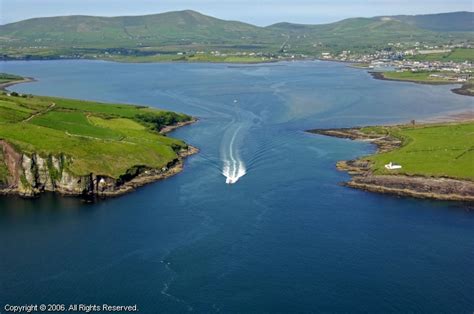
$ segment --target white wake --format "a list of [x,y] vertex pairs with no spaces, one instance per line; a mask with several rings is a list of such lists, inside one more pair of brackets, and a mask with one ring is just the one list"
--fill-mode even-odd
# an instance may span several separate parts
[[233,134],[231,139],[227,150],[224,155],[223,165],[223,169],[222,173],[226,178],[226,184],[233,184],[237,182],[240,178],[246,174],[246,170],[244,162],[240,158],[236,148],[235,141],[238,133],[240,129],[239,126]]

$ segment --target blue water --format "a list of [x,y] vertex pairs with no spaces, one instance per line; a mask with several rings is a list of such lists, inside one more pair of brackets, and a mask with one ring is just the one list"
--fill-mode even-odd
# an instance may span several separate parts
[[[413,199],[368,193],[338,185],[349,177],[335,169],[335,162],[374,152],[372,145],[304,133],[304,129],[402,122],[473,109],[472,98],[450,93],[450,86],[434,86],[374,80],[364,71],[329,62],[303,62],[248,66],[231,66],[223,64],[130,64],[84,61],[0,62],[0,71],[35,77],[39,81],[11,87],[18,92],[150,105],[199,116],[199,123],[175,131],[172,135],[200,148],[202,152],[187,159],[184,172],[167,180],[148,185],[122,197],[89,204],[74,198],[65,198],[47,194],[36,200],[0,196],[0,304],[44,303],[137,304],[142,313],[171,312],[436,312],[471,313],[474,309],[474,215],[470,205]],[[223,174],[235,175],[236,184],[228,185]]]

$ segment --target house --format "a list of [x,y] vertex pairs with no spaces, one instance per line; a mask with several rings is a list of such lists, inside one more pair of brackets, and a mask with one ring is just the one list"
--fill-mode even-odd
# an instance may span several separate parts
[[403,166],[390,162],[388,163],[390,164],[386,164],[385,167],[386,169],[391,170],[401,169],[402,167]]

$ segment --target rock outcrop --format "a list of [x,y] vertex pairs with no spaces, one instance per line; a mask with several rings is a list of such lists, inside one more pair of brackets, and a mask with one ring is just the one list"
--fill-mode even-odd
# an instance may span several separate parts
[[117,196],[131,191],[137,187],[178,173],[182,168],[183,158],[197,152],[196,148],[190,146],[186,149],[180,150],[176,159],[170,162],[164,167],[160,169],[154,169],[144,166],[134,166],[118,178],[113,178],[99,174],[75,175],[67,167],[73,162],[72,158],[63,154],[46,156],[36,153],[27,154],[18,151],[8,142],[0,139],[0,145],[4,161],[9,173],[7,186],[0,186],[0,193],[7,194],[17,194],[26,197],[33,197],[45,191],[55,192],[66,195],[87,196]]

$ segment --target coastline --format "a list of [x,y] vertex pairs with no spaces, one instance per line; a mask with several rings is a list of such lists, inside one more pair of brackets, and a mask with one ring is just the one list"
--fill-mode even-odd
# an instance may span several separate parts
[[[383,72],[367,71],[374,79],[390,81],[405,82],[428,85],[460,85],[462,86],[451,89],[453,93],[464,96],[474,96],[473,83],[467,82],[461,83],[463,82],[446,82],[428,81],[401,79],[389,78],[385,77]],[[358,69],[364,69],[363,67]],[[356,66],[352,68],[357,68]]]
[[197,118],[193,117],[191,120],[182,122],[179,122],[173,125],[166,126],[162,128],[159,132],[160,134],[165,135],[179,128],[196,123],[198,120]]
[[[351,177],[349,181],[341,183],[346,186],[372,192],[402,196],[449,201],[453,201],[474,202],[474,181],[445,177],[433,177],[418,175],[392,174],[391,175],[381,174],[374,174],[371,167],[372,163],[363,156],[353,160],[345,160],[337,162],[336,167],[339,171],[347,172]],[[361,127],[354,128],[322,129],[307,130],[308,132],[321,135],[360,141],[369,142],[376,145],[377,149],[376,153],[382,153],[391,151],[401,147],[403,144],[400,140],[389,135],[383,136],[368,134],[361,132]]]
[[406,82],[429,85],[458,85],[462,83],[454,82],[447,82],[431,81],[433,82],[428,81],[412,80],[399,79],[391,78],[387,78],[385,77],[383,72],[369,71],[368,72],[374,79],[390,81],[405,82]]
[[37,81],[33,78],[30,77],[26,77],[21,80],[12,81],[4,83],[0,83],[0,91],[5,91],[7,87],[22,83],[34,82]]
[[[181,149],[177,154],[177,158],[173,160],[161,169],[146,168],[137,164],[135,174],[130,177],[116,179],[94,174],[76,177],[68,173],[68,177],[81,181],[88,181],[87,190],[81,190],[56,187],[39,189],[33,188],[26,190],[14,185],[0,187],[0,195],[17,195],[21,197],[30,198],[37,197],[46,192],[51,192],[66,196],[73,196],[87,198],[98,198],[117,197],[132,192],[137,188],[145,185],[151,183],[171,177],[183,171],[184,167],[184,159],[199,152],[199,149],[188,144],[185,149]],[[0,140],[0,153],[4,154],[7,161],[13,161],[11,166],[10,172],[15,176],[20,175],[13,169],[13,165],[21,161],[23,154],[16,151],[14,147],[4,140]],[[181,127],[195,123],[199,120],[193,117],[191,120],[164,127],[159,133],[164,136],[168,133]],[[6,91],[7,87],[17,84],[37,81],[32,78],[26,77],[23,79],[0,84],[0,91]],[[123,177],[129,176],[128,171]]]
[[[112,191],[106,191],[100,192],[93,196],[102,197],[100,198],[109,197],[117,197],[132,192],[138,188],[142,186],[162,180],[163,180],[178,174],[184,170],[184,160],[188,157],[199,152],[199,149],[193,146],[188,145],[188,150],[178,153],[178,157],[173,164],[168,167],[166,171],[162,172],[156,170],[146,171],[138,175],[134,178],[130,180],[119,186],[116,190]],[[62,193],[65,195],[80,196],[82,195]]]

